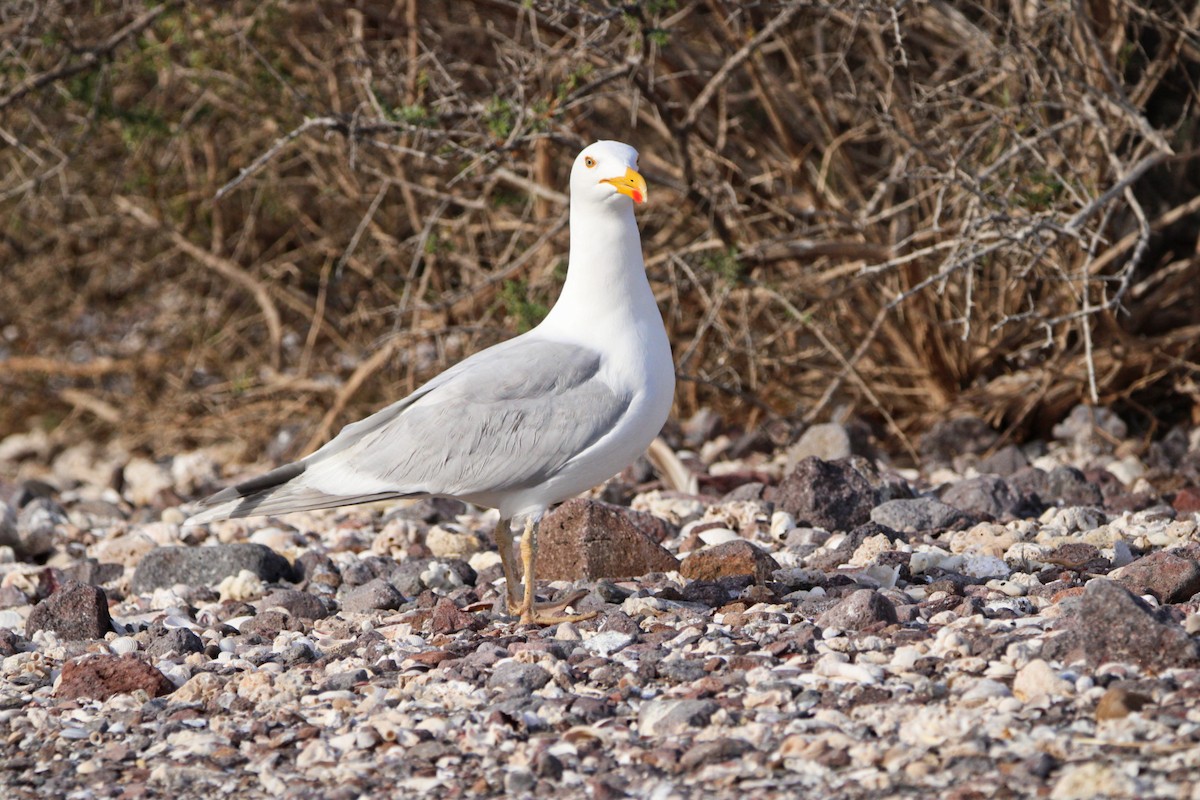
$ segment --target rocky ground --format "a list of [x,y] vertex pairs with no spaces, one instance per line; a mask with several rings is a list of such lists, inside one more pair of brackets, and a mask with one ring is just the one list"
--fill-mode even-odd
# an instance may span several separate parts
[[525,627],[503,613],[503,582],[490,535],[497,516],[450,501],[422,501],[182,528],[187,503],[233,476],[220,451],[193,452],[162,463],[31,433],[0,441],[0,783],[4,797],[408,797],[543,796],[604,798],[891,797],[1200,797],[1200,431],[1175,430],[1152,444],[1130,440],[1116,415],[1080,408],[1056,428],[1054,441],[1003,447],[979,420],[950,420],[922,439],[922,469],[896,472],[863,450],[853,429],[820,425],[782,452],[760,439],[720,437],[710,417],[693,419],[672,445],[699,478],[696,493],[664,489],[644,465],[547,517],[541,539],[542,595],[568,597],[594,618],[545,628]]

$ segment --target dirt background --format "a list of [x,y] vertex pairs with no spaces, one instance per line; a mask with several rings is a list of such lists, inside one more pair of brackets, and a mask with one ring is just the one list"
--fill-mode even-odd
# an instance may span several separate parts
[[116,439],[151,456],[222,441],[293,458],[347,422],[403,394],[460,357],[536,324],[561,285],[567,241],[566,176],[577,149],[598,137],[625,140],[638,147],[651,201],[639,211],[647,262],[673,342],[680,381],[674,420],[712,407],[734,428],[785,437],[811,421],[858,416],[898,455],[936,418],[974,412],[1013,440],[1044,431],[1080,401],[1117,408],[1146,439],[1175,424],[1199,422],[1200,164],[1197,157],[1200,4],[1177,2],[706,2],[570,3],[494,0],[365,2],[30,2],[0,3],[0,436],[41,427],[60,441]]

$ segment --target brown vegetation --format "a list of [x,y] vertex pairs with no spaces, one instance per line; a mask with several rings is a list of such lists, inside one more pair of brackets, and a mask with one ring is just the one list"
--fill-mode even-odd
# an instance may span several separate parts
[[681,376],[677,415],[712,404],[734,425],[814,421],[848,405],[902,442],[937,416],[970,410],[1018,434],[1057,418],[1078,401],[1125,405],[1150,429],[1196,412],[1200,329],[1200,170],[1197,163],[1200,4],[1177,2],[753,2],[648,0],[633,4],[494,0],[370,2],[94,3],[42,0],[0,4],[0,435],[41,424],[82,436],[119,434],[155,452],[231,438],[259,446],[283,427],[297,432],[289,456],[468,353],[535,323],[557,292],[567,237],[564,185],[571,158],[589,140],[614,137],[637,145],[652,194],[641,216],[649,272],[659,291]]

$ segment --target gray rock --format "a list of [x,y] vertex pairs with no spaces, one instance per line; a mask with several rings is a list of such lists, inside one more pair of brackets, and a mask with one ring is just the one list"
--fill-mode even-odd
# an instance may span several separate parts
[[136,568],[132,581],[132,590],[136,593],[143,593],[177,584],[214,586],[228,576],[235,576],[243,570],[248,570],[267,582],[290,579],[293,573],[290,562],[266,546],[252,543],[237,543],[200,547],[160,547],[146,554]]
[[876,624],[891,624],[897,621],[895,607],[891,602],[877,591],[870,589],[861,589],[852,593],[836,605],[824,612],[817,618],[816,623],[820,628],[834,628],[842,630],[859,631]]
[[989,456],[981,459],[977,465],[977,469],[980,473],[1007,476],[1029,465],[1029,461],[1022,449],[1015,445],[1009,444]]
[[[444,559],[423,558],[406,560],[396,565],[392,571],[384,576],[402,595],[413,598],[428,588],[438,588],[426,585],[421,577],[434,562],[443,564],[451,570],[463,585],[474,585],[477,579],[477,575],[467,562],[460,559]],[[539,567],[541,561],[539,556]]]
[[352,690],[355,686],[367,682],[370,677],[369,673],[364,669],[360,668],[343,672],[337,673],[329,677],[321,687],[321,691],[339,691]]
[[696,733],[705,727],[719,708],[715,702],[708,700],[676,699],[657,699],[643,703],[638,714],[638,731],[641,736],[673,736]]
[[1123,440],[1127,436],[1128,426],[1116,413],[1104,407],[1095,407],[1081,404],[1076,406],[1063,421],[1053,427],[1052,434],[1056,439],[1068,441],[1082,452],[1093,453],[1109,452],[1113,447],[1112,443]]
[[811,457],[798,463],[795,469],[785,477],[775,492],[774,500],[778,509],[791,514],[799,526],[821,527],[831,531],[845,531],[867,522],[877,499],[876,494],[864,476],[852,467],[842,462],[829,462]]
[[931,498],[924,497],[909,499],[900,499],[887,501],[875,507],[870,514],[871,521],[900,532],[910,533],[923,532],[939,532],[954,528],[968,527],[978,521],[974,516],[955,507]]
[[941,498],[944,503],[969,513],[977,515],[984,515],[996,520],[1005,520],[1025,517],[1035,511],[1027,501],[1005,479],[992,475],[984,475],[961,481],[951,486],[944,491]]
[[516,661],[506,661],[496,666],[488,680],[488,687],[495,689],[499,689],[522,694],[528,694],[547,685],[551,681],[551,676],[545,669],[538,665]]
[[51,630],[64,640],[84,640],[99,639],[112,630],[112,621],[109,613],[107,597],[102,589],[68,579],[58,590],[34,607],[27,621],[26,636],[31,637],[39,630]]
[[375,610],[393,610],[399,608],[405,601],[404,596],[393,585],[383,578],[377,578],[365,584],[357,587],[348,592],[342,599],[341,604],[342,610],[348,612],[365,612]]
[[323,600],[315,595],[305,592],[289,589],[280,589],[272,592],[254,604],[259,610],[281,607],[295,617],[308,620],[322,619],[330,615],[330,610]]
[[195,633],[186,628],[173,628],[165,631],[153,640],[146,649],[147,655],[155,659],[168,658],[174,656],[182,656],[190,653],[203,652],[205,643]]
[[[20,558],[31,558],[44,555],[53,551],[63,525],[69,524],[68,515],[62,507],[52,499],[44,497],[36,497],[22,508],[17,516],[14,534],[6,541],[0,537],[0,544],[9,544]],[[0,521],[0,530],[5,526]]]
[[1058,466],[1048,473],[1035,467],[1030,466],[1017,471],[1007,478],[1008,483],[1019,493],[1027,498],[1034,498],[1040,504],[1050,506],[1100,506],[1105,502],[1101,487],[1087,479],[1081,471],[1070,466]]

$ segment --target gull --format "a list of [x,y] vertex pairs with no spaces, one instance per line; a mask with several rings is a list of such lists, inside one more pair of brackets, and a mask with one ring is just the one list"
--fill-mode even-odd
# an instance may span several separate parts
[[[570,180],[570,245],[567,275],[560,296],[543,321],[531,331],[476,353],[436,376],[406,397],[341,430],[339,434],[307,457],[223,490],[200,502],[185,525],[222,519],[320,509],[399,498],[450,497],[500,511],[495,535],[505,579],[508,610],[523,623],[547,624],[584,617],[555,616],[535,603],[536,528],[549,507],[608,480],[644,452],[659,433],[672,406],[675,380],[672,356],[662,319],[646,275],[634,206],[647,200],[647,185],[637,170],[637,150],[617,141],[597,141],[581,151],[573,163]],[[519,595],[514,570],[514,523],[523,530],[519,550],[525,587]]]

